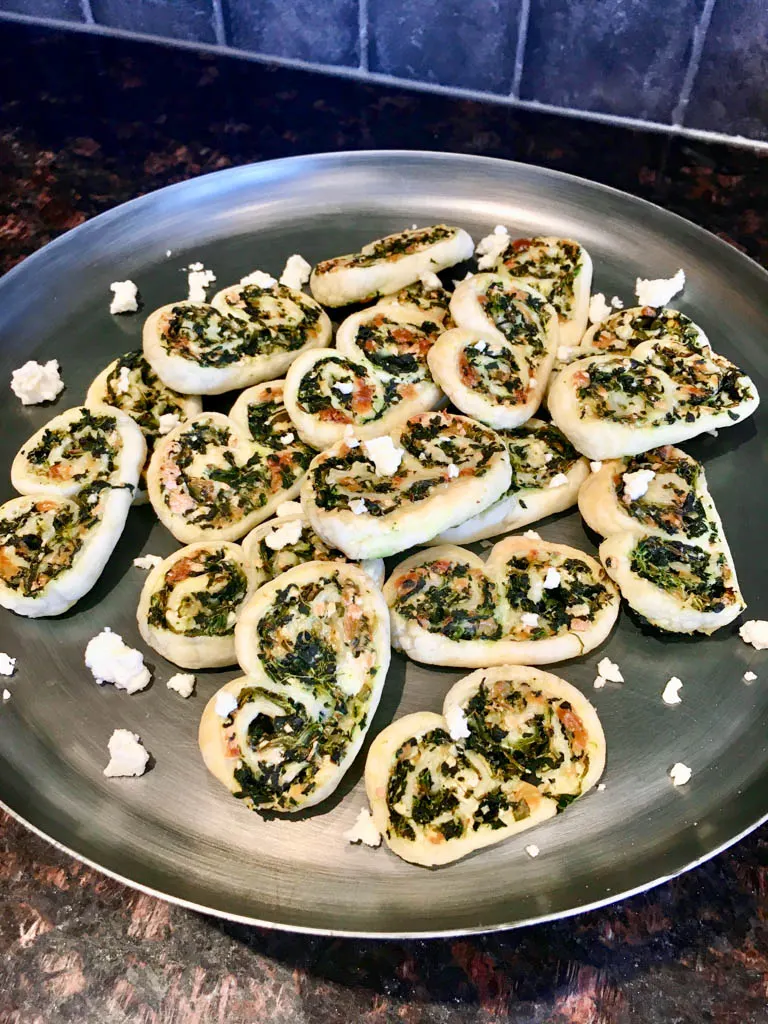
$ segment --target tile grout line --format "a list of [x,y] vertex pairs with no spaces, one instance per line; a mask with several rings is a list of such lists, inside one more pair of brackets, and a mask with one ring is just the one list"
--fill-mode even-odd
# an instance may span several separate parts
[[716,0],[705,0],[700,17],[694,29],[693,36],[691,54],[681,86],[678,101],[672,113],[672,123],[676,128],[681,126],[690,101],[696,77],[700,68],[701,60],[704,46]]
[[0,10],[0,20],[115,39],[125,39],[200,53],[217,54],[223,56],[345,79],[456,99],[463,99],[548,115],[574,118],[631,130],[650,131],[660,134],[694,139],[704,142],[718,143],[768,153],[768,141],[749,137],[620,115],[609,114],[540,102],[513,98],[508,95],[486,92],[480,90],[445,86],[402,78],[358,68],[312,62],[299,58],[292,58],[245,50],[230,46],[221,46],[117,29],[97,24],[74,23],[60,19],[36,17]]
[[222,0],[212,0],[213,12],[213,24],[217,45],[224,47],[227,46],[225,22],[223,12]]
[[369,37],[368,0],[358,0],[358,18],[359,40],[360,55],[359,60],[359,70],[365,72],[369,71],[369,53],[368,55]]
[[94,25],[95,21],[90,0],[80,0],[80,7],[82,16],[86,24]]
[[520,14],[518,20],[518,30],[515,53],[512,82],[509,97],[514,100],[518,100],[522,78],[530,15],[530,0],[521,0]]

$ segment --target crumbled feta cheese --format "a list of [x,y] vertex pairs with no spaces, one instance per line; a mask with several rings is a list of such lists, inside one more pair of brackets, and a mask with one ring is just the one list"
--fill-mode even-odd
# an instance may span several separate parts
[[497,259],[509,244],[509,236],[508,229],[502,225],[497,225],[492,233],[482,238],[475,248],[475,254],[480,257],[478,261],[478,269],[483,270],[492,269]]
[[448,478],[451,479],[458,478],[460,474],[459,468],[455,464],[451,463],[447,469]]
[[312,267],[310,263],[299,254],[293,254],[287,260],[280,278],[280,284],[297,291],[301,291],[302,287],[310,278]]
[[540,578],[534,577],[532,580],[526,595],[531,602],[537,604],[542,600],[544,587],[543,586],[543,582]]
[[167,680],[166,687],[176,692],[182,697],[186,699],[193,693],[195,682],[195,675],[188,673],[176,673]]
[[12,372],[10,385],[11,389],[24,405],[30,405],[54,400],[63,389],[64,384],[60,377],[59,362],[54,359],[42,364],[32,359]]
[[607,681],[619,683],[625,682],[623,676],[617,664],[611,661],[608,657],[605,657],[598,663],[597,670],[600,676]]
[[2,697],[3,701],[8,701],[11,697],[11,692],[6,688],[4,688],[2,692]]
[[361,515],[367,513],[367,506],[365,500],[361,498],[350,502],[349,509],[356,515]]
[[87,503],[94,505],[98,503],[99,499],[99,492],[94,492],[89,494],[87,498]]
[[669,776],[673,783],[676,787],[684,785],[688,783],[692,776],[692,772],[690,768],[682,762],[676,762],[669,771]]
[[202,263],[189,264],[188,271],[188,293],[187,300],[194,302],[206,302],[206,292],[208,287],[216,280],[216,276],[213,271],[205,269]]
[[17,659],[5,653],[0,653],[0,675],[5,676],[10,676],[14,674]]
[[623,303],[622,299],[617,296],[613,296],[610,301],[611,305],[614,309],[620,309],[624,307],[624,303]]
[[430,271],[425,271],[420,276],[420,282],[424,288],[429,290],[440,289],[442,288],[442,283],[438,275]]
[[597,675],[593,683],[594,689],[600,689],[604,687],[606,683],[606,679],[600,675]]
[[640,306],[663,307],[685,287],[685,272],[680,268],[673,277],[668,279],[645,279],[637,278],[635,290]]
[[561,575],[559,571],[553,567],[548,567],[546,575],[543,584],[543,589],[554,589],[560,586],[561,582]]
[[568,362],[574,353],[578,351],[578,346],[559,345],[557,349],[556,356],[557,361],[562,362]]
[[522,536],[528,539],[540,540],[541,538],[540,534],[536,531],[531,529],[525,531]]
[[470,732],[465,713],[463,709],[460,705],[452,705],[445,714],[445,719],[448,726],[449,736],[455,741],[468,738],[470,736]]
[[172,255],[172,251],[171,249],[167,249],[166,252],[166,258],[170,258]]
[[668,680],[662,693],[662,700],[669,705],[675,705],[682,702],[679,692],[683,685],[681,680],[677,677],[673,676]]
[[116,384],[115,389],[118,394],[127,394],[130,388],[130,368],[124,365],[120,370]]
[[298,501],[286,501],[281,503],[276,507],[275,514],[278,517],[284,517],[302,513],[302,504]]
[[291,444],[294,440],[295,436],[293,432],[287,432],[286,434],[282,435],[279,439],[281,443],[286,445]]
[[108,742],[110,759],[102,774],[108,777],[135,777],[143,774],[149,760],[149,753],[141,743],[138,735],[126,729],[115,729]]
[[140,651],[127,646],[119,634],[112,632],[108,626],[102,632],[90,640],[85,650],[85,664],[91,671],[97,684],[112,683],[119,689],[125,689],[130,695],[143,689],[150,683],[151,673],[144,663],[143,656]]
[[602,461],[590,461],[590,469],[592,473],[596,473],[600,471],[603,465]]
[[344,437],[343,439],[348,449],[352,450],[358,447],[360,443],[355,434],[354,429],[351,425],[347,425],[344,432]]
[[549,488],[557,488],[568,484],[568,479],[566,475],[562,473],[558,473],[550,480],[549,484]]
[[521,622],[524,627],[534,627],[538,626],[539,619],[539,615],[535,613],[523,613],[521,617]]
[[768,649],[768,621],[764,620],[749,620],[740,627],[739,634],[741,638],[745,643],[750,644],[757,650]]
[[612,312],[611,306],[606,302],[604,293],[596,293],[590,297],[588,312],[589,321],[594,324],[603,322]]
[[164,413],[159,416],[158,421],[158,431],[161,436],[165,436],[181,424],[181,420],[178,414],[174,413]]
[[372,816],[367,808],[363,808],[359,813],[357,818],[351,828],[343,833],[343,838],[350,843],[361,843],[374,848],[379,846],[382,838],[374,823]]
[[712,436],[714,437],[718,437],[719,435],[719,431],[715,428],[714,428],[707,431],[706,432],[707,434]]
[[596,789],[600,792],[604,791],[606,789],[606,785],[603,783],[599,783]]
[[757,675],[753,671],[749,670],[744,673],[743,678],[745,682],[752,682],[757,679]]
[[240,279],[239,285],[247,285],[251,284],[264,289],[270,288],[278,283],[276,279],[269,274],[260,270],[256,270]]
[[301,537],[303,526],[302,519],[293,519],[281,526],[274,529],[265,536],[265,544],[272,550],[280,550],[289,545],[297,543]]
[[647,491],[651,481],[656,476],[655,471],[646,469],[641,469],[634,472],[626,473],[622,473],[622,479],[624,483],[623,494],[630,501],[636,500],[643,496]]
[[238,702],[236,697],[228,691],[221,690],[217,693],[214,705],[214,711],[220,718],[225,719],[229,717],[238,707]]
[[483,352],[487,347],[487,343],[484,339],[480,339],[473,346],[476,351]]
[[411,230],[415,230],[414,231],[418,229],[418,225],[415,223],[413,223],[411,227]]
[[110,289],[113,293],[113,297],[110,304],[109,311],[112,315],[138,311],[137,295],[138,291],[136,284],[129,280],[125,281],[118,281],[110,283]]
[[163,561],[162,557],[156,555],[148,554],[143,556],[138,557],[133,560],[133,565],[140,569],[151,570]]
[[530,844],[525,847],[525,851],[529,857],[534,858],[538,856],[540,852],[540,850],[538,846],[534,844]]
[[392,476],[400,466],[404,453],[404,449],[395,446],[390,436],[385,435],[364,442],[367,456],[373,461],[376,474],[384,476]]
[[347,381],[339,381],[334,384],[333,387],[336,390],[341,394],[347,395],[352,393],[354,390],[354,383]]

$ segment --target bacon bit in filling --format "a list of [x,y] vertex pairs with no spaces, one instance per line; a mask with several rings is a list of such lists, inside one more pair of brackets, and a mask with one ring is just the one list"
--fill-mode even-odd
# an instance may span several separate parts
[[572,738],[573,748],[575,753],[582,753],[586,748],[588,738],[586,730],[581,720],[571,708],[565,708],[561,705],[557,709],[556,713],[559,720]]
[[462,383],[468,388],[472,388],[478,385],[480,381],[480,377],[477,371],[470,365],[465,352],[462,352],[459,359],[459,372]]
[[586,632],[589,628],[589,621],[584,619],[575,618],[570,621],[570,629],[575,632]]
[[356,381],[356,387],[352,397],[352,408],[354,413],[358,415],[364,414],[370,412],[372,408],[372,400],[374,393],[374,389],[372,385],[363,381],[358,378]]
[[352,419],[348,414],[341,410],[333,408],[326,408],[319,411],[318,416],[320,420],[325,421],[343,423],[351,423]]

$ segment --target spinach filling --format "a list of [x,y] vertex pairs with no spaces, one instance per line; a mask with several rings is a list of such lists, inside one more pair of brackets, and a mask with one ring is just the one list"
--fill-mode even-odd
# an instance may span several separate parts
[[501,347],[497,348],[489,347],[481,352],[472,344],[464,349],[460,363],[461,381],[469,388],[482,390],[501,401],[525,401],[528,393],[527,386],[524,386],[520,374],[520,365],[515,355],[511,350]]
[[656,537],[646,537],[638,541],[631,552],[630,563],[631,570],[664,591],[677,596],[698,611],[718,613],[734,602],[735,592],[729,581],[732,575],[724,554],[712,552],[683,542]]
[[[649,468],[657,474],[674,475],[679,482],[670,482],[665,485],[667,500],[663,503],[649,501],[644,496],[632,501],[622,503],[626,512],[641,523],[658,528],[669,534],[683,533],[687,538],[697,538],[709,533],[714,541],[717,534],[716,526],[708,520],[705,507],[696,493],[702,473],[701,467],[692,460],[670,456],[663,449],[646,453],[630,459],[624,472],[630,473]],[[616,490],[620,493],[621,479],[619,474],[615,483]]]
[[426,362],[426,355],[438,330],[437,325],[427,320],[418,327],[412,324],[401,324],[387,319],[382,315],[372,322],[360,324],[354,340],[371,364],[384,373],[412,381],[417,380],[431,379]]
[[[247,579],[240,565],[228,557],[223,549],[211,552],[204,552],[176,562],[166,575],[161,587],[152,594],[148,615],[149,624],[157,628],[181,634],[188,637],[207,636],[233,636],[236,615],[247,593]],[[168,620],[168,606],[176,584],[192,577],[200,581],[201,587],[184,597],[176,613],[178,617],[190,623],[183,628],[177,628]]]
[[502,637],[502,626],[496,617],[498,600],[494,583],[481,570],[459,563],[426,563],[413,569],[398,583],[398,595],[393,608],[406,618],[417,621],[421,627],[455,641],[472,640],[496,640]]
[[517,239],[510,243],[502,258],[502,266],[515,278],[529,278],[534,280],[537,288],[554,307],[561,318],[569,318],[573,308],[575,281],[582,269],[582,258],[579,244],[566,240],[560,240],[553,246],[543,239],[533,237]]
[[488,317],[509,342],[515,344],[524,344],[532,350],[533,355],[531,359],[542,356],[545,350],[545,339],[540,318],[543,314],[544,299],[516,291],[512,293],[508,292],[509,285],[495,280],[488,288],[484,295],[477,298]]
[[[599,610],[609,603],[611,596],[608,590],[594,575],[590,567],[579,559],[568,557],[554,564],[549,556],[544,556],[540,559],[534,555],[531,559],[521,556],[510,559],[505,568],[507,598],[513,610],[521,613],[534,613],[539,615],[539,624],[530,630],[529,637],[534,640],[547,638],[571,627],[571,621],[575,618],[592,621]],[[530,570],[537,567],[545,572],[551,564],[561,572],[562,585],[551,589],[542,589],[540,601],[534,602],[528,595],[531,585]],[[582,605],[586,606],[577,616],[571,609]]]
[[[180,396],[162,383],[140,350],[126,353],[119,357],[106,379],[106,403],[127,413],[138,424],[148,441],[154,441],[159,435],[159,419],[161,415],[174,414],[183,417],[184,407]],[[121,390],[121,370],[128,370],[132,377],[127,391]]]
[[381,261],[394,261],[404,256],[419,252],[435,243],[455,237],[457,229],[439,225],[434,227],[401,232],[376,241],[367,245],[363,251],[321,262],[315,267],[315,275],[319,276],[330,272],[339,267],[369,267]]
[[[658,377],[649,373],[647,363],[627,357],[615,363],[591,365],[588,372],[588,381],[577,386],[577,394],[582,404],[580,414],[582,419],[587,413],[587,402],[593,406],[594,414],[600,418],[630,423],[643,421],[652,413],[656,404],[664,399],[664,388]],[[629,402],[609,401],[609,396],[623,395]],[[674,420],[676,416],[670,413]]]
[[[539,489],[546,485],[555,475],[568,472],[581,457],[579,453],[558,428],[549,423],[534,425],[528,424],[521,427],[500,432],[505,440],[511,463],[512,479],[508,494],[528,489]],[[533,464],[531,458],[537,447],[537,442],[546,449],[545,453],[551,456],[550,461],[543,460],[543,464]]]
[[[61,472],[57,475],[52,472],[53,465],[57,467],[87,455],[100,462],[97,477],[103,479],[110,476],[115,470],[118,454],[122,447],[122,443],[117,432],[117,422],[114,416],[94,413],[84,406],[78,418],[66,427],[46,428],[34,448],[24,452],[25,459],[33,466],[59,479],[63,478]],[[73,474],[68,479],[77,481],[93,476],[93,471],[84,470]],[[61,448],[53,464],[49,461],[55,448]]]

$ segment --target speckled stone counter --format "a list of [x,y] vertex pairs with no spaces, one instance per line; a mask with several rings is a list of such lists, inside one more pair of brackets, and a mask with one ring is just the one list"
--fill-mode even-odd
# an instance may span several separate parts
[[[637,1022],[756,1024],[768,1023],[768,840],[763,830],[696,870],[642,895],[573,919],[495,936],[425,942],[366,942],[275,933],[209,919],[135,892],[66,857],[9,818],[0,814],[0,1024],[140,1022],[144,1024],[387,1022],[465,1024],[495,1020],[527,1024],[626,1024]],[[648,198],[703,225],[756,259],[768,264],[768,160],[748,151],[707,146],[433,96],[405,93],[146,45],[55,34],[4,24],[0,41],[0,268],[5,271],[53,237],[119,202],[172,182],[227,166],[299,153],[362,148],[431,148],[506,157],[577,173]]]

